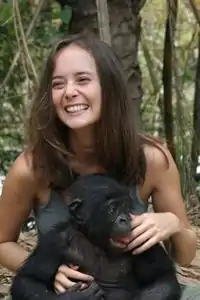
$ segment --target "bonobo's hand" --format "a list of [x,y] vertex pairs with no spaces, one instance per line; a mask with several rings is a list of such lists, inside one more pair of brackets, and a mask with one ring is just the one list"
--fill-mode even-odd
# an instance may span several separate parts
[[[76,284],[77,289],[72,287],[70,290],[72,291],[68,291],[60,295],[62,299],[66,299],[81,300],[103,300],[104,298],[104,294],[103,292],[97,283],[94,282],[90,283],[88,287],[83,290],[79,290],[79,284]],[[75,290],[78,289],[78,291]]]
[[176,215],[172,213],[164,212],[166,213],[145,213],[141,215],[131,215],[132,219],[132,233],[131,231],[129,242],[126,251],[134,250],[131,252],[134,254],[138,254],[143,252],[150,248],[156,244],[167,239],[174,234],[180,231],[180,221]]
[[61,265],[59,268],[57,273],[55,277],[54,285],[55,291],[58,293],[56,294],[62,293],[72,288],[77,281],[82,283],[81,289],[85,288],[94,278],[93,277],[86,274],[84,274],[78,271],[78,267],[77,266],[73,266]]

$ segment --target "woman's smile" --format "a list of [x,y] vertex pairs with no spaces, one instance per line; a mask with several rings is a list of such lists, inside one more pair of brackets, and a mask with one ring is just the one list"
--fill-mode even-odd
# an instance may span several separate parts
[[79,114],[86,111],[87,109],[88,111],[89,105],[85,104],[74,104],[72,105],[68,105],[65,107],[65,111],[69,114],[75,115],[73,114]]

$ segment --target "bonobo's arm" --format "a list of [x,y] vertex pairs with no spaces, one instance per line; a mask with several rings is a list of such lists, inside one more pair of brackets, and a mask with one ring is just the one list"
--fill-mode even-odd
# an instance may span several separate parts
[[58,295],[58,294],[45,288],[44,284],[26,277],[21,277],[19,281],[18,280],[14,281],[11,291],[12,300],[103,300],[103,293],[102,291],[96,283],[92,283],[88,288],[83,291],[69,291]]
[[159,280],[159,278],[163,277],[167,274],[171,274],[171,277],[175,278],[175,269],[173,263],[169,257],[168,255],[160,244],[156,244],[156,245],[142,253],[137,255],[132,255],[134,269],[134,273],[139,282],[147,283],[151,282],[155,280]]
[[134,255],[133,257],[134,275],[139,286],[140,294],[137,298],[137,300],[173,300],[180,300],[181,289],[176,276],[176,272],[173,263],[170,259],[165,251],[161,245],[157,244],[148,250],[138,255]]
[[58,268],[62,263],[62,256],[65,249],[63,249],[63,244],[61,234],[57,230],[53,230],[39,239],[37,245],[33,251],[23,265],[17,272],[16,279],[18,280],[22,277],[29,277],[34,279],[45,283],[49,283],[53,279]]
[[92,283],[88,288],[83,291],[69,291],[63,294],[57,295],[53,290],[53,283],[55,274],[61,263],[68,263],[72,257],[69,252],[71,243],[73,238],[77,236],[77,232],[71,227],[65,224],[64,226],[52,231],[41,238],[38,242],[38,244],[33,252],[17,273],[13,281],[11,289],[12,300],[55,300],[59,299],[68,300],[101,300],[103,293],[96,283]]
[[[62,262],[62,253],[64,249],[62,232],[61,232],[56,229],[43,236],[42,236],[33,252],[29,257],[24,264],[18,271],[16,275],[13,280],[13,283],[11,287],[11,292],[14,299],[22,299],[25,292],[26,294],[31,293],[36,295],[39,291],[41,295],[46,293],[47,289],[52,291],[53,280],[58,268]],[[26,297],[23,299],[35,299],[34,297],[32,298]],[[20,297],[16,296],[20,294]]]
[[170,280],[171,279],[167,277],[165,278],[161,278],[158,282],[154,282],[148,286],[139,289],[139,292],[133,300],[180,300],[181,294],[181,290],[179,285],[177,283],[176,285]]

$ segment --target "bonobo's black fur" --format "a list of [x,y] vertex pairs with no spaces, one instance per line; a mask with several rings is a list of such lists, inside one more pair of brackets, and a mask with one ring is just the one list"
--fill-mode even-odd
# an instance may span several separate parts
[[[173,264],[162,247],[158,245],[153,246],[150,250],[138,255],[131,255],[131,253],[124,252],[119,246],[118,242],[124,243],[125,237],[131,230],[129,213],[134,211],[133,202],[129,195],[129,190],[104,174],[94,174],[92,175],[80,176],[72,185],[67,196],[71,218],[67,223],[61,224],[47,234],[40,240],[34,251],[15,277],[11,288],[12,300],[55,300],[59,299],[72,300],[98,300],[102,299],[111,300],[180,300],[180,286],[176,278],[176,274]],[[61,264],[70,264],[80,265],[79,270],[94,276],[95,280],[86,290],[82,291],[74,289],[60,295],[55,294],[53,290],[53,280],[58,268]]]

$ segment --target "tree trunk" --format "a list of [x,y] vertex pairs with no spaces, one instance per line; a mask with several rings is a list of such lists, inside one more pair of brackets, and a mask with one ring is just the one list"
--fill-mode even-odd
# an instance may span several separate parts
[[172,86],[173,70],[174,47],[175,30],[176,26],[178,7],[178,0],[168,0],[168,16],[166,22],[165,39],[164,44],[163,67],[163,87],[164,95],[163,93],[164,111],[164,123],[166,139],[168,147],[175,161],[176,159],[176,150],[174,140],[174,131],[173,108],[173,104],[172,106],[173,98],[172,92],[173,88]]
[[195,174],[196,172],[196,168],[198,164],[198,157],[200,154],[200,35],[199,33],[198,52],[198,57],[196,73],[196,80],[195,89],[194,102],[193,121],[193,133],[192,150],[191,155],[192,167],[191,165],[192,173]]
[[[114,49],[121,61],[128,79],[128,87],[132,100],[135,101],[136,112],[139,116],[139,112],[142,95],[140,69],[138,63],[138,46],[141,28],[140,29],[141,19],[139,13],[141,8],[145,1],[143,0],[108,0],[108,7],[110,19],[111,42]],[[69,5],[73,7],[73,15],[69,30],[70,33],[75,33],[83,31],[91,31],[99,34],[95,1],[89,0],[78,0],[76,1],[68,1]]]

